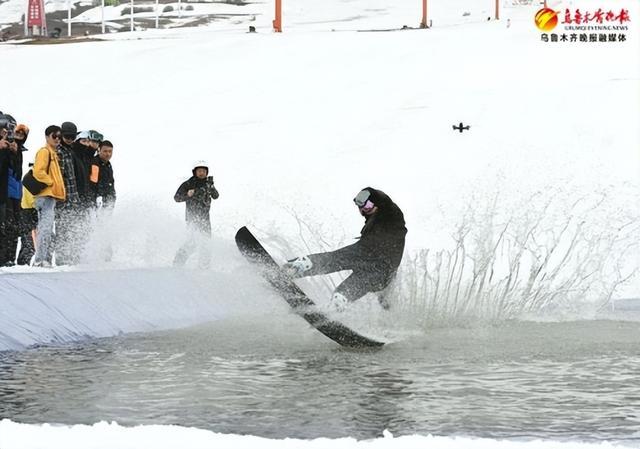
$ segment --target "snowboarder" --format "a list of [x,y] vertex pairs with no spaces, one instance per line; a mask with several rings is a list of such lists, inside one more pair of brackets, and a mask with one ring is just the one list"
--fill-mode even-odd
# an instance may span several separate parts
[[[343,311],[349,303],[355,301],[370,292],[379,292],[385,289],[393,280],[402,259],[407,231],[403,214],[399,207],[382,191],[367,187],[358,193],[354,201],[365,221],[359,241],[335,251],[299,257],[288,262],[282,267],[294,278],[331,273],[344,270],[352,270],[352,272],[335,290],[331,300],[331,307],[337,311]],[[384,298],[380,297],[380,304],[387,310],[388,304]]]
[[199,161],[194,164],[192,172],[193,176],[183,183],[178,189],[174,197],[175,202],[186,202],[186,219],[189,235],[186,241],[178,251],[174,259],[174,266],[183,266],[198,244],[202,245],[200,253],[200,268],[207,268],[210,262],[210,253],[209,249],[211,233],[210,212],[211,201],[218,198],[219,194],[214,184],[213,176],[209,176],[209,165],[204,161]]

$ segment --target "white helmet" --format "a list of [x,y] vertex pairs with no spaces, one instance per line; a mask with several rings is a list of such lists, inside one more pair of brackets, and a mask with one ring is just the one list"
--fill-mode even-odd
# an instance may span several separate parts
[[197,160],[192,166],[192,171],[195,175],[195,170],[198,168],[205,168],[207,171],[208,173],[209,169],[209,164],[204,160]]

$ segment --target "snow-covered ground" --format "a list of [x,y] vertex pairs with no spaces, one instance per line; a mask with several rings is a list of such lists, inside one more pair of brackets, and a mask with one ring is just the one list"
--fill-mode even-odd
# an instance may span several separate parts
[[[85,264],[91,285],[77,284],[80,273],[20,274],[8,269],[0,276],[1,328],[6,341],[21,340],[16,347],[56,335],[108,335],[123,331],[165,328],[170,312],[198,295],[173,291],[178,273],[156,278],[154,288],[136,290],[135,301],[126,287],[149,280],[135,271],[168,266],[183,235],[183,206],[172,203],[173,192],[190,173],[192,161],[208,158],[221,196],[213,205],[212,216],[217,244],[228,247],[237,228],[248,223],[268,234],[281,236],[291,245],[279,254],[286,257],[352,240],[362,223],[350,199],[367,184],[385,191],[404,209],[409,230],[407,251],[450,249],[461,219],[471,211],[476,224],[528,219],[527,211],[552,221],[543,236],[550,238],[578,198],[596,202],[580,211],[593,238],[638,220],[640,85],[639,3],[621,0],[579,2],[581,8],[628,8],[631,16],[626,43],[544,43],[532,22],[537,7],[505,8],[500,21],[485,21],[493,2],[430,2],[431,30],[373,33],[356,31],[419,24],[419,2],[343,1],[284,1],[284,34],[271,33],[272,3],[244,6],[255,9],[257,34],[246,34],[246,26],[227,22],[200,28],[121,33],[107,41],[50,46],[2,45],[0,53],[20,70],[3,71],[0,109],[31,126],[30,155],[42,144],[44,127],[71,119],[82,129],[96,128],[115,144],[113,161],[119,198],[114,221],[95,238],[111,240],[115,251],[114,264],[132,269],[134,274],[108,272],[101,284],[97,265]],[[190,441],[189,447],[205,447],[211,440],[228,442],[208,432],[173,428],[83,428],[20,426],[4,420],[0,425],[0,448],[59,447],[77,447],[132,447],[151,430],[156,448],[175,438]],[[227,254],[223,252],[212,268],[205,292],[177,324],[185,325],[219,317],[225,307],[212,305],[238,298],[230,283]],[[542,444],[453,439],[421,438],[378,441],[376,445],[449,447],[547,447]],[[615,292],[618,297],[640,297],[638,278]],[[639,259],[636,245],[618,267],[627,274]],[[38,317],[31,331],[12,324],[17,316]],[[45,291],[35,302],[19,301],[21,292]],[[462,122],[472,125],[470,132],[455,133],[450,126]],[[19,2],[12,0],[0,5],[3,19]],[[241,437],[230,437],[228,444],[252,444]],[[347,441],[329,443],[352,447],[370,444]],[[152,301],[168,288],[160,306]],[[554,3],[559,10],[579,3]],[[114,440],[86,437],[103,433]],[[299,233],[300,223],[312,229]],[[551,212],[540,213],[549,201]],[[303,443],[322,447],[324,441]],[[592,447],[575,443],[566,447]]]
[[[159,30],[111,35],[110,41],[53,46],[2,46],[3,55],[21,69],[3,73],[3,86],[18,86],[3,91],[1,108],[32,127],[25,164],[43,141],[42,130],[49,124],[73,119],[81,129],[97,128],[116,144],[113,157],[119,200],[114,219],[93,238],[112,241],[117,266],[142,268],[168,266],[183,237],[183,206],[171,201],[178,184],[189,176],[193,160],[209,159],[221,198],[213,204],[212,219],[217,243],[228,246],[237,227],[247,224],[289,242],[278,254],[283,257],[339,245],[355,238],[362,222],[350,198],[367,184],[385,190],[404,209],[408,228],[407,252],[453,248],[460,223],[475,219],[474,233],[488,222],[526,224],[538,213],[549,230],[534,237],[551,240],[567,216],[587,224],[570,223],[570,227],[586,229],[584,253],[575,253],[576,261],[604,250],[589,243],[592,238],[624,247],[610,229],[628,230],[637,217],[638,180],[640,172],[638,28],[636,2],[611,1],[610,8],[630,8],[631,19],[626,43],[544,43],[532,22],[537,6],[503,8],[502,20],[437,27],[444,4],[431,2],[430,16],[436,25],[430,30],[373,33],[329,31],[398,27],[405,23],[416,24],[420,12],[416,5],[386,7],[384,2],[337,1],[319,11],[318,1],[285,2],[284,34],[270,32],[270,13],[255,20],[260,32],[253,34],[224,25],[178,30]],[[625,256],[593,260],[605,282],[620,268],[625,278],[638,260],[637,245]],[[614,291],[614,297],[640,297],[640,283],[635,279]],[[477,9],[477,2],[447,2],[450,17]],[[479,233],[466,249],[483,251],[479,242],[488,235]],[[214,262],[214,271],[226,270],[226,252]],[[462,120],[472,129],[462,134],[451,129]],[[594,283],[586,293],[601,294]],[[99,269],[89,261],[81,270]],[[299,224],[309,227],[300,235]]]
[[215,433],[210,431],[176,426],[140,426],[128,428],[112,423],[101,422],[91,426],[80,425],[74,426],[32,425],[15,423],[4,419],[0,423],[0,444],[3,449],[90,449],[134,448],[149,447],[156,449],[183,447],[191,449],[253,447],[265,449],[295,449],[299,448],[318,449],[330,448],[335,449],[387,449],[427,447],[431,449],[561,449],[609,449],[626,447],[607,443],[591,443],[547,441],[535,440],[518,442],[476,438],[427,436],[405,436],[396,438],[386,430],[384,438],[367,441],[358,441],[352,438],[334,439],[323,438],[310,441],[293,439],[275,440],[252,436],[230,435]]

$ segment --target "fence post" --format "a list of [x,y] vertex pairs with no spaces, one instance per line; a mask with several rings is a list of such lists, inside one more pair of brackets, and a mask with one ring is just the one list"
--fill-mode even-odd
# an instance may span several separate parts
[[282,32],[282,17],[281,8],[282,10],[281,0],[275,0],[275,18],[273,21],[273,28],[275,32]]

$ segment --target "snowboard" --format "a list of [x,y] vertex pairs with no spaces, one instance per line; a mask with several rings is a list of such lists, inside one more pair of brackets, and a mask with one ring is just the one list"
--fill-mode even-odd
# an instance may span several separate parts
[[296,285],[291,277],[286,274],[266,250],[246,227],[242,227],[237,232],[235,238],[239,251],[251,262],[258,266],[261,274],[275,291],[279,293],[296,313],[303,318],[316,329],[327,337],[344,347],[360,349],[382,347],[385,343],[368,338],[358,333],[341,323],[330,318],[317,309],[316,305],[304,292],[301,288]]

